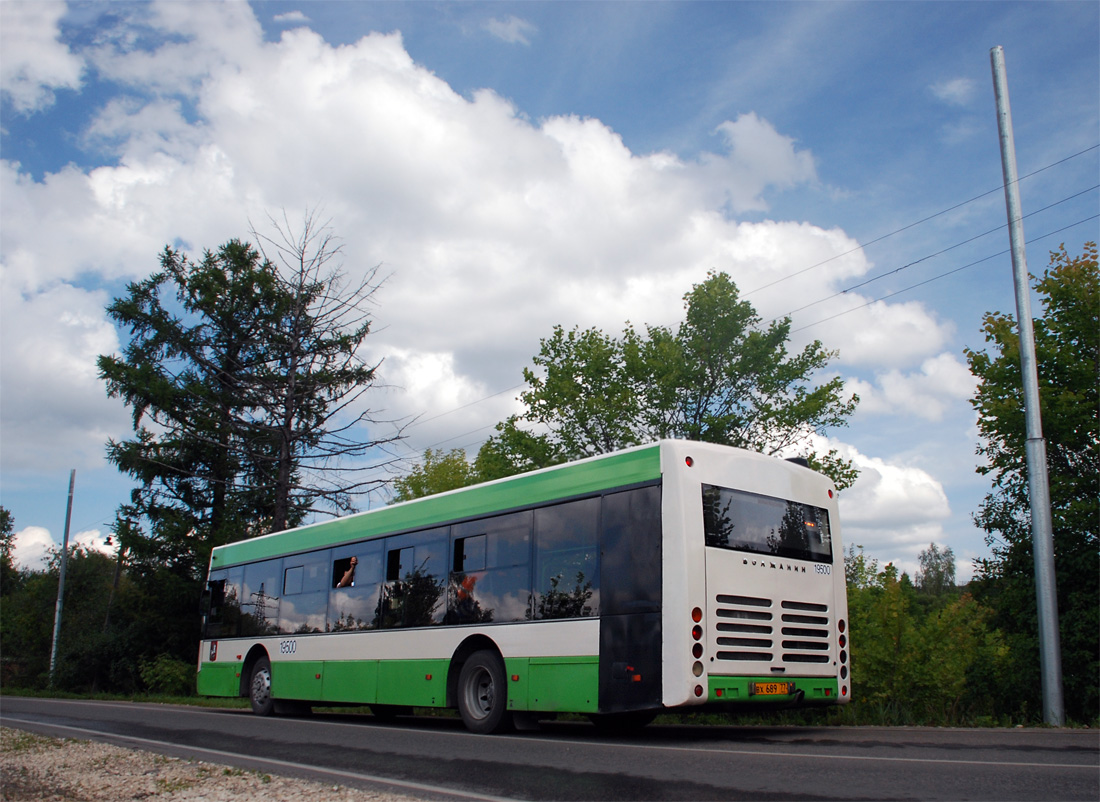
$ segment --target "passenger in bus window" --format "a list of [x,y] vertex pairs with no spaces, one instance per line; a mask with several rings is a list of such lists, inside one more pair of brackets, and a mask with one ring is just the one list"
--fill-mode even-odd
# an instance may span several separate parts
[[354,577],[358,559],[353,555],[350,559],[350,566],[343,576],[337,584],[336,587],[340,588],[352,586],[354,585]]

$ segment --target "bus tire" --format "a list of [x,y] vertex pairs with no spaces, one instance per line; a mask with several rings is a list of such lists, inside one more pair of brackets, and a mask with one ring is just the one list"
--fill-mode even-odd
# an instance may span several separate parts
[[503,662],[494,652],[484,650],[472,654],[462,666],[458,682],[458,708],[465,726],[472,732],[480,734],[498,733],[507,730],[512,721],[507,709],[507,686]]
[[249,683],[249,694],[251,707],[255,715],[268,716],[274,712],[275,702],[271,692],[271,668],[269,659],[265,656],[259,658],[253,666]]

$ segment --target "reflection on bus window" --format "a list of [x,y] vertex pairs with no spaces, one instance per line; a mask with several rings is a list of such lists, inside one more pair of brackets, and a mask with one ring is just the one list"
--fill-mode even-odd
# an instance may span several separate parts
[[447,538],[448,528],[442,528],[386,539],[386,580],[379,608],[379,619],[383,628],[406,627],[420,627],[443,623],[446,610]]
[[535,510],[536,550],[536,571],[534,607],[532,614],[535,619],[552,619],[594,616],[599,614],[599,595],[597,565],[598,553],[598,517],[600,500],[595,498],[572,502]]
[[280,596],[283,578],[281,569],[282,559],[277,559],[252,564],[245,567],[241,603],[241,634],[247,636],[276,634],[278,630]]
[[302,634],[325,632],[328,599],[327,578],[328,573],[329,551],[324,551],[285,558],[283,564],[283,593],[279,610],[279,634]]
[[447,592],[446,624],[502,623],[530,619],[531,577],[530,565],[533,516],[530,511],[506,514],[452,526],[453,557]]
[[[377,619],[382,579],[382,542],[355,544],[334,549],[332,553],[333,566],[329,576],[330,583],[328,621],[326,630],[336,632],[375,629],[378,625]],[[337,587],[351,565],[350,560],[354,555],[356,563],[353,583],[344,587]]]
[[702,500],[706,546],[818,562],[832,562],[831,536],[827,511],[821,508],[747,492],[704,484],[702,491]]

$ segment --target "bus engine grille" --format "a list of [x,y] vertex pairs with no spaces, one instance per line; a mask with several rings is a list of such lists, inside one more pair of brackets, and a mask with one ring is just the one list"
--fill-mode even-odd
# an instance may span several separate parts
[[826,663],[830,661],[831,634],[829,607],[825,604],[787,600],[780,601],[777,609],[772,599],[720,594],[716,598],[715,637],[718,649],[715,654],[716,660],[746,663],[764,663],[805,664]]

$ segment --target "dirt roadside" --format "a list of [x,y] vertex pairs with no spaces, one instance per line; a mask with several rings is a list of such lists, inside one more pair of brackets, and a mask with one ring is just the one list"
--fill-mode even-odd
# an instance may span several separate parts
[[187,800],[210,802],[247,802],[258,799],[275,802],[417,802],[413,797],[373,792],[244,770],[213,763],[182,759],[90,741],[51,738],[5,727],[0,729],[0,801],[11,802],[121,802],[153,800],[157,802],[180,802]]

